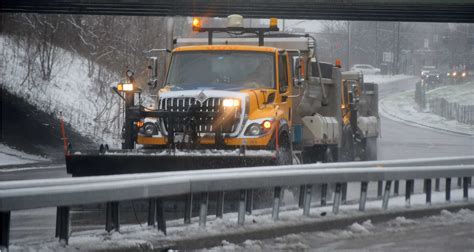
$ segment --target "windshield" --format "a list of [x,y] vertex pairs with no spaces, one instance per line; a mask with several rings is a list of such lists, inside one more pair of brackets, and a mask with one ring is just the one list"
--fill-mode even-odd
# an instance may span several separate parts
[[194,52],[180,52],[174,53],[166,84],[173,89],[181,90],[202,89],[237,90],[252,88],[275,88],[274,59],[273,53],[234,51],[196,51]]

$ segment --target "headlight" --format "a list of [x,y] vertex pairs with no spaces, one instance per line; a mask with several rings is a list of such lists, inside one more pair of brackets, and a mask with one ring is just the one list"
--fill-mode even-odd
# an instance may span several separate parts
[[240,105],[240,100],[236,99],[224,99],[223,102],[223,106],[226,107],[236,107]]
[[134,87],[132,83],[119,83],[117,86],[117,90],[120,91],[133,91],[134,89]]
[[454,78],[457,74],[457,72],[453,72],[452,75]]
[[462,77],[466,77],[466,72],[463,72],[462,75]]
[[269,131],[272,127],[272,122],[268,120],[267,120],[262,123],[253,123],[248,126],[246,131],[244,135],[247,136],[259,136],[269,132]]
[[249,125],[245,134],[245,135],[250,136],[256,136],[261,135],[262,131],[263,131],[261,125],[256,123]]
[[447,73],[448,78],[451,74],[449,73]]
[[143,131],[146,136],[152,136],[157,134],[158,132],[157,127],[154,123],[150,122],[146,122],[143,127]]

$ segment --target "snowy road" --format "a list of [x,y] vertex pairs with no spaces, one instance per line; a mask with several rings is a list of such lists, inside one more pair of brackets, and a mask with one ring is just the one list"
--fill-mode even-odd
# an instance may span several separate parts
[[[383,116],[381,117],[382,131],[382,136],[379,140],[378,145],[378,158],[382,160],[412,158],[437,157],[463,155],[472,155],[474,152],[474,137],[467,137],[462,135],[415,126],[392,120]],[[379,86],[380,94],[380,99],[392,94],[415,88],[415,84],[418,79],[415,78],[410,80],[397,81],[392,83],[383,84]]]

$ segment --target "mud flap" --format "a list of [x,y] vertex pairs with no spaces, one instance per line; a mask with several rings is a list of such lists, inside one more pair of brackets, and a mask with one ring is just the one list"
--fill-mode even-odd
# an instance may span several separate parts
[[189,152],[190,153],[182,152],[174,154],[170,154],[165,151],[161,152],[116,150],[118,151],[109,151],[103,154],[98,151],[92,152],[77,152],[66,155],[66,162],[67,172],[73,176],[89,176],[156,172],[195,170],[223,168],[261,166],[277,165],[277,161],[275,155],[266,153],[262,154],[240,155],[233,152],[229,153]]

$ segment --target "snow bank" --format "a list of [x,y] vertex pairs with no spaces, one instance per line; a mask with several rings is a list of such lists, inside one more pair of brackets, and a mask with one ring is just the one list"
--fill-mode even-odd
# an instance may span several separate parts
[[38,56],[33,61],[28,68],[27,60],[33,56],[28,55],[23,44],[7,36],[0,36],[0,46],[1,50],[0,67],[1,86],[10,92],[24,99],[41,110],[59,118],[59,112],[63,113],[65,122],[70,124],[75,130],[97,142],[106,142],[113,145],[118,145],[118,132],[120,132],[116,119],[119,114],[119,99],[109,91],[110,84],[119,80],[117,75],[103,70],[99,74],[97,69],[91,73],[88,69],[88,60],[72,52],[57,48],[58,57],[52,73],[50,81],[43,80],[40,72]]
[[[436,115],[426,110],[424,111],[419,108],[414,99],[414,90],[407,91],[389,96],[381,100],[379,105],[380,113],[384,116],[398,121],[407,122],[415,125],[416,126],[421,126],[469,135],[474,135],[474,125],[469,125],[461,123],[456,120],[449,120],[441,116]],[[471,96],[465,99],[473,100]]]
[[[227,251],[231,250],[242,251],[260,251],[291,250],[308,250],[333,251],[335,250],[354,249],[350,246],[353,242],[357,242],[356,238],[369,237],[376,237],[368,241],[378,240],[376,239],[390,237],[395,233],[417,232],[418,229],[423,232],[437,226],[451,226],[461,224],[474,224],[474,212],[466,209],[462,209],[457,212],[450,212],[443,209],[440,215],[430,216],[422,218],[416,221],[401,216],[387,222],[374,225],[369,220],[361,224],[355,223],[349,226],[345,229],[335,229],[324,232],[320,232],[292,234],[277,238],[258,241],[248,240],[240,244],[235,244],[224,241],[222,246],[211,248],[210,251]],[[386,245],[382,239],[382,246]],[[384,249],[375,249],[377,251]]]
[[413,78],[413,76],[405,75],[371,75],[368,74],[364,75],[364,82],[372,83],[376,83],[380,85],[387,84],[392,82],[399,81],[407,79]]
[[451,85],[434,89],[427,92],[426,93],[428,99],[435,98],[442,98],[446,99],[449,103],[457,103],[461,105],[474,105],[474,81],[463,84],[455,85]]
[[23,152],[13,149],[5,145],[1,144],[0,145],[0,166],[7,165],[25,164],[38,162],[43,161],[50,161],[47,159],[39,156],[27,154]]

